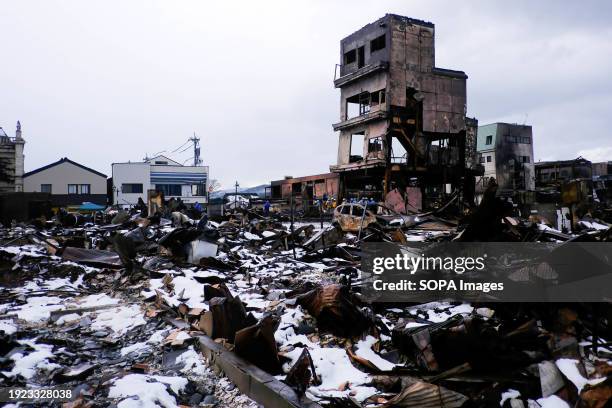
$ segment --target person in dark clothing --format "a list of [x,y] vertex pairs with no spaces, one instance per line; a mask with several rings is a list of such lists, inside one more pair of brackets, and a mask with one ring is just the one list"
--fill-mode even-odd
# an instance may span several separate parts
[[268,217],[269,216],[270,208],[271,204],[270,204],[269,200],[266,200],[263,206],[264,214],[264,216]]

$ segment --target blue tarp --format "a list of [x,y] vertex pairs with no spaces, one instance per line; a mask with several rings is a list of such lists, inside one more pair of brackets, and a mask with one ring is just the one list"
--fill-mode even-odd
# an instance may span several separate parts
[[101,211],[105,209],[105,206],[103,206],[90,202],[83,202],[81,206],[79,206],[78,210],[93,211]]

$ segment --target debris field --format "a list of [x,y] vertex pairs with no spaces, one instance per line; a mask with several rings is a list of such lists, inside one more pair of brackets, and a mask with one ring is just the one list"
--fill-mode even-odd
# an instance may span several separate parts
[[203,352],[203,338],[213,342],[247,367],[255,367],[292,392],[295,400],[285,406],[378,407],[606,407],[612,397],[610,311],[609,304],[540,304],[435,302],[423,304],[367,304],[360,295],[360,243],[499,239],[564,242],[575,238],[608,241],[609,225],[597,220],[584,220],[582,233],[569,236],[536,221],[507,217],[497,210],[495,199],[485,200],[469,218],[438,211],[406,219],[394,228],[382,228],[375,222],[356,232],[344,231],[339,223],[289,222],[282,215],[265,216],[255,211],[243,211],[212,222],[205,216],[198,221],[181,212],[145,217],[135,209],[130,212],[108,208],[95,222],[85,217],[16,225],[0,230],[0,267],[2,283],[0,291],[0,377],[3,387],[71,387],[77,396],[65,407],[173,407],[177,406],[230,407],[274,406],[246,388],[239,389]]

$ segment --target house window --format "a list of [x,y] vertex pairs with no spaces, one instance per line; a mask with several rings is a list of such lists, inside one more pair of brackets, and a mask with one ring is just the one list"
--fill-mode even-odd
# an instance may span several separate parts
[[204,183],[200,183],[202,184],[194,184],[190,187],[192,187],[192,196],[205,196],[206,194],[206,187]]
[[356,51],[354,48],[353,50],[347,51],[344,55],[344,64],[350,64],[355,62],[356,60]]
[[483,156],[481,156],[479,162],[480,160],[481,165],[483,163],[485,163],[485,157]]
[[137,193],[138,194],[143,193],[143,184],[139,183],[123,183],[121,189],[122,193],[127,194]]
[[487,163],[490,163],[492,160],[492,156],[488,155],[489,156],[486,156]]
[[181,185],[179,184],[156,184],[155,186],[155,190],[159,192],[161,192],[166,196],[181,196],[182,194],[181,189]]
[[528,137],[520,137],[520,143],[526,144],[530,144],[531,142],[531,138],[527,136]]
[[41,192],[46,193],[52,193],[52,185],[50,184],[41,184]]
[[365,47],[363,46],[357,48],[357,66],[358,68],[362,68],[365,64]]
[[486,135],[486,145],[491,145],[492,143],[492,135],[488,135],[487,137]]
[[68,184],[68,194],[90,194],[90,185],[88,184]]
[[530,163],[530,157],[528,156],[522,156],[521,159],[522,163]]
[[381,49],[384,49],[386,40],[385,34],[383,34],[370,42],[370,53],[372,53]]

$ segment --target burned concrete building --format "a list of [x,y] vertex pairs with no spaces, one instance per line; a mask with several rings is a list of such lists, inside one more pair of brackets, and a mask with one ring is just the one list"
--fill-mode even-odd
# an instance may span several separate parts
[[21,125],[18,120],[15,135],[15,137],[9,137],[5,131],[0,126],[0,193],[17,192],[23,192],[24,159],[24,150],[25,140],[22,138]]
[[498,185],[498,195],[516,198],[520,201],[525,201],[525,192],[531,192],[535,190],[535,180],[533,138],[532,126],[497,122],[478,127],[478,135],[477,150],[480,156],[480,161],[484,168],[484,176],[477,179],[476,192],[481,193],[486,189],[488,181],[491,177],[495,178]]
[[535,163],[535,171],[536,185],[539,187],[558,186],[571,180],[580,179],[584,179],[591,180],[593,175],[592,162],[579,156],[578,158],[570,160],[546,161]]
[[337,173],[327,173],[323,174],[300,177],[295,177],[288,176],[281,180],[276,180],[271,182],[270,193],[270,198],[275,199],[282,199],[288,202],[292,201],[296,208],[305,210],[314,205],[315,200],[324,200],[328,199],[333,200],[337,199],[338,195],[339,179]]
[[423,192],[424,208],[435,200],[459,188],[471,197],[478,166],[475,149],[476,121],[466,119],[466,74],[462,71],[443,69],[435,66],[435,31],[432,23],[392,14],[388,14],[341,40],[341,60],[336,69],[335,87],[340,89],[340,121],[332,126],[339,134],[339,140],[337,164],[330,166],[330,171],[340,173],[340,195],[345,198],[367,197],[383,201],[387,193],[395,187],[402,192],[411,184],[419,186]]

